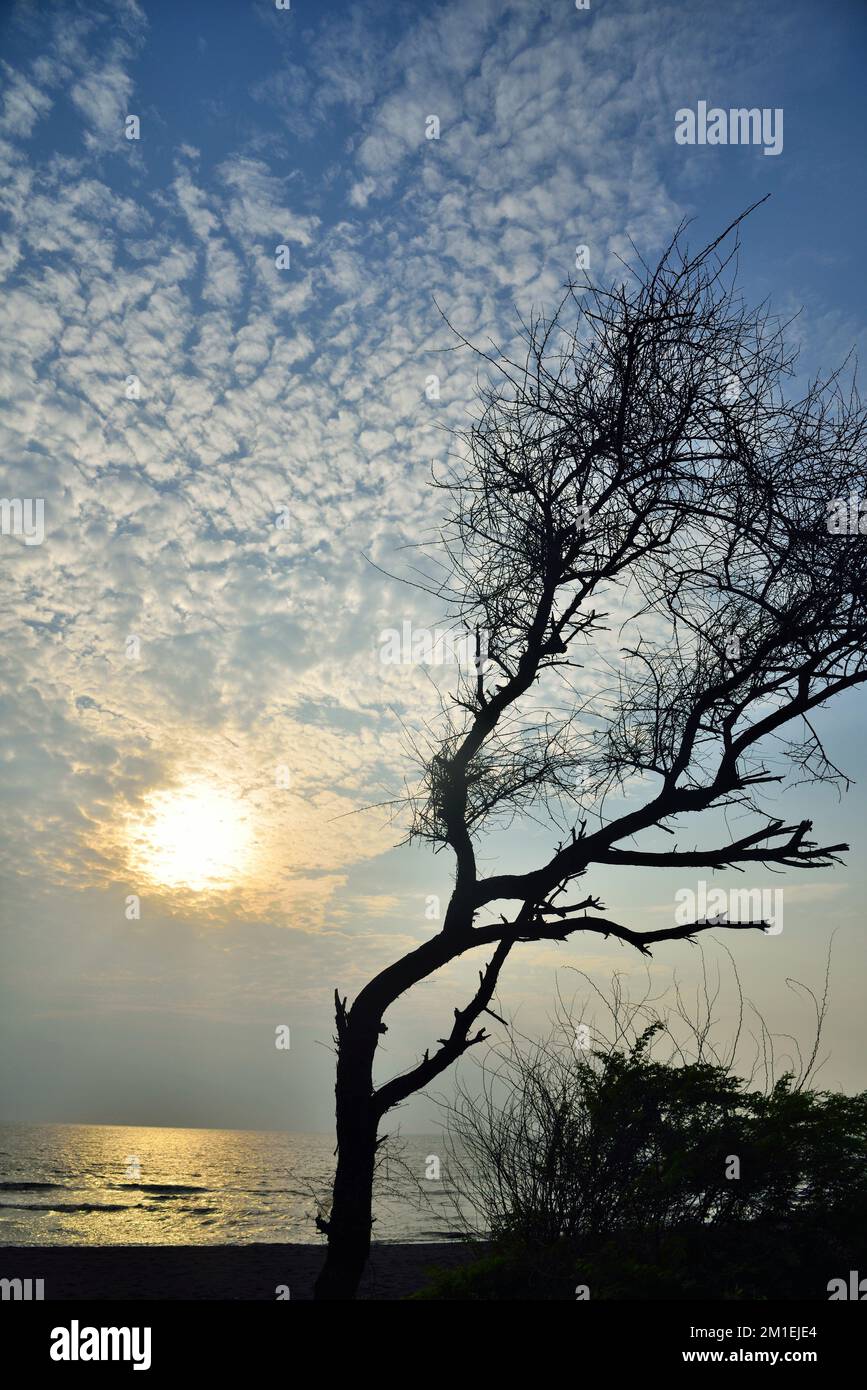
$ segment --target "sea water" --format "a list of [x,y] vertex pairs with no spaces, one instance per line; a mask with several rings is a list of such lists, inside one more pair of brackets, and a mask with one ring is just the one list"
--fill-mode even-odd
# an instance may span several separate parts
[[[278,1243],[318,1243],[324,1240],[313,1225],[318,1201],[327,1201],[334,1165],[332,1136],[268,1132],[116,1126],[11,1124],[0,1126],[0,1245],[155,1245]],[[375,1208],[374,1239],[388,1241],[436,1241],[456,1238],[456,1215],[442,1136],[408,1136],[399,1141],[399,1152],[381,1172]]]

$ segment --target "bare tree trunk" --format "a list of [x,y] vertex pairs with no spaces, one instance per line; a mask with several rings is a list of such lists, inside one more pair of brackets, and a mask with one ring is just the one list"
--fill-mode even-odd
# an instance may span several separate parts
[[376,1157],[378,1113],[374,1106],[372,1094],[372,1065],[379,1029],[355,1025],[338,1009],[338,1053],[336,1093],[337,1164],[330,1217],[323,1225],[329,1235],[326,1260],[315,1286],[315,1300],[354,1300],[370,1253],[373,1181]]
[[350,1300],[354,1298],[369,1258],[372,1214],[372,1190],[376,1148],[375,1122],[371,1123],[363,1116],[343,1116],[341,1127],[344,1137],[339,1149],[331,1215],[328,1225],[328,1247],[326,1261],[316,1283],[314,1295],[316,1300]]

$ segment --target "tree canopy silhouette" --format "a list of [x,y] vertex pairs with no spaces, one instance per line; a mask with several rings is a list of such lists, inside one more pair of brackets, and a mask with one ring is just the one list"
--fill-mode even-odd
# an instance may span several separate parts
[[[656,265],[626,267],[621,284],[569,286],[555,314],[521,323],[524,353],[517,361],[458,339],[497,374],[480,392],[479,414],[459,436],[459,458],[436,484],[449,497],[438,576],[427,586],[476,643],[477,661],[466,670],[423,761],[420,785],[412,797],[412,835],[453,852],[455,882],[440,931],[369,980],[350,1006],[336,991],[336,1109],[338,1161],[317,1298],[353,1297],[370,1251],[372,1182],[381,1119],[488,1035],[480,1026],[507,958],[523,942],[562,941],[579,932],[614,937],[646,954],[654,943],[691,937],[719,923],[700,921],[643,931],[608,914],[587,880],[596,865],[742,869],[756,864],[810,869],[831,866],[848,846],[816,842],[808,818],[786,823],[769,809],[767,790],[774,783],[846,781],[829,757],[811,716],[821,705],[867,679],[864,540],[828,529],[829,507],[861,486],[866,418],[853,382],[847,389],[841,369],[793,394],[796,359],[783,324],[766,307],[747,308],[736,285],[739,219],[709,246],[690,255],[682,227]],[[399,996],[452,960],[481,947],[493,948],[472,999],[455,1010],[451,1028],[409,1071],[377,1084],[373,1068],[386,1012]],[[543,810],[554,827],[549,855],[529,870],[480,874],[476,851],[481,837],[506,819]],[[676,835],[684,817],[734,806],[750,826],[741,836],[683,849]],[[615,621],[629,634],[612,686],[575,673]],[[765,922],[727,922],[727,929],[764,929]]]

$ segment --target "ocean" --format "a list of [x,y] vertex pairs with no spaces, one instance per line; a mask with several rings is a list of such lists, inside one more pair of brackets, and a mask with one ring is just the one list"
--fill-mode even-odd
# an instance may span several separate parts
[[[206,1129],[142,1128],[125,1126],[0,1124],[0,1245],[175,1245],[325,1242],[313,1225],[317,1199],[327,1199],[334,1161],[331,1136]],[[398,1157],[389,1158],[378,1181],[373,1238],[380,1241],[425,1242],[459,1238],[442,1135],[402,1137]]]

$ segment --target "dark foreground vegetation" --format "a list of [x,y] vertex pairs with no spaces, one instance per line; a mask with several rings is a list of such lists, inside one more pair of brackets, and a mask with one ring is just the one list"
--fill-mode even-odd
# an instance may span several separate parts
[[830,1278],[842,1278],[848,1285],[850,1268],[864,1269],[854,1250],[867,1251],[864,1200],[858,1212],[837,1211],[830,1226],[801,1218],[776,1222],[733,1223],[664,1232],[659,1238],[647,1232],[623,1232],[596,1247],[563,1241],[542,1248],[503,1240],[495,1252],[475,1262],[435,1275],[415,1298],[439,1300],[649,1300],[828,1300]]
[[829,1299],[829,1282],[867,1269],[867,1092],[852,1096],[815,1090],[791,1071],[759,1088],[733,1072],[731,1059],[654,1060],[651,1046],[666,1026],[659,1020],[619,1047],[582,1051],[548,1043],[513,1049],[484,1075],[483,1094],[464,1092],[451,1118],[458,1187],[494,1240],[481,1260],[436,1276],[418,1297],[436,1299]]

